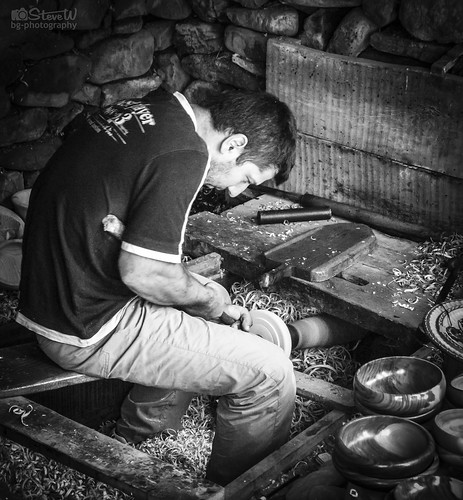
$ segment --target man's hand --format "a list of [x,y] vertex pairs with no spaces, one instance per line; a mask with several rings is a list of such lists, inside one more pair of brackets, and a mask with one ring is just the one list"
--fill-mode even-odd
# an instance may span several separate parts
[[250,313],[247,309],[241,306],[229,304],[226,304],[220,319],[223,323],[238,329],[249,331],[252,325],[252,321]]

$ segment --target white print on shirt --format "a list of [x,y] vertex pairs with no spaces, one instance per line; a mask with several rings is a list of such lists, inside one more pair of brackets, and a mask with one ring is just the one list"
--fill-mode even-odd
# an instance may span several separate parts
[[126,100],[105,108],[100,112],[90,116],[87,119],[90,125],[97,133],[104,132],[116,142],[120,142],[126,144],[125,136],[129,135],[129,131],[124,124],[134,119],[139,127],[141,132],[145,134],[145,126],[154,126],[155,122],[154,118],[147,105],[138,101]]

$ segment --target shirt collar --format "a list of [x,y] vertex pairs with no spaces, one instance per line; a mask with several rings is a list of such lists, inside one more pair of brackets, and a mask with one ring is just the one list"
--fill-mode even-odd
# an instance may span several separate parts
[[196,132],[197,130],[197,124],[196,117],[192,108],[190,104],[183,94],[179,92],[174,92],[173,94],[177,99],[184,109],[188,114],[193,122],[195,129]]

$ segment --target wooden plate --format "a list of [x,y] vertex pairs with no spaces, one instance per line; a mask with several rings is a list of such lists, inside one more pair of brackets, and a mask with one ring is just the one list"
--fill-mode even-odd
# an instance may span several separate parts
[[250,333],[254,334],[277,345],[282,348],[287,356],[290,356],[292,344],[291,343],[291,338],[288,327],[286,325],[278,316],[270,311],[264,310],[251,310],[250,312],[253,322]]
[[463,300],[450,300],[437,305],[430,309],[425,317],[425,330],[429,338],[440,348],[448,354],[453,357],[463,361]]

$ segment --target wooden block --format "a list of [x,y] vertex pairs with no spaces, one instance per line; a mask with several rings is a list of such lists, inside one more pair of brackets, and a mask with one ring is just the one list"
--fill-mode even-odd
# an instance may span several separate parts
[[[115,440],[96,431],[72,421],[34,402],[22,397],[0,399],[0,428],[2,435],[52,458],[83,473],[141,499],[151,499],[160,498],[164,500],[191,499],[207,499],[212,493],[222,492],[222,487],[212,485],[201,486],[183,471],[154,457]],[[32,410],[27,416],[21,417],[21,412]]]

